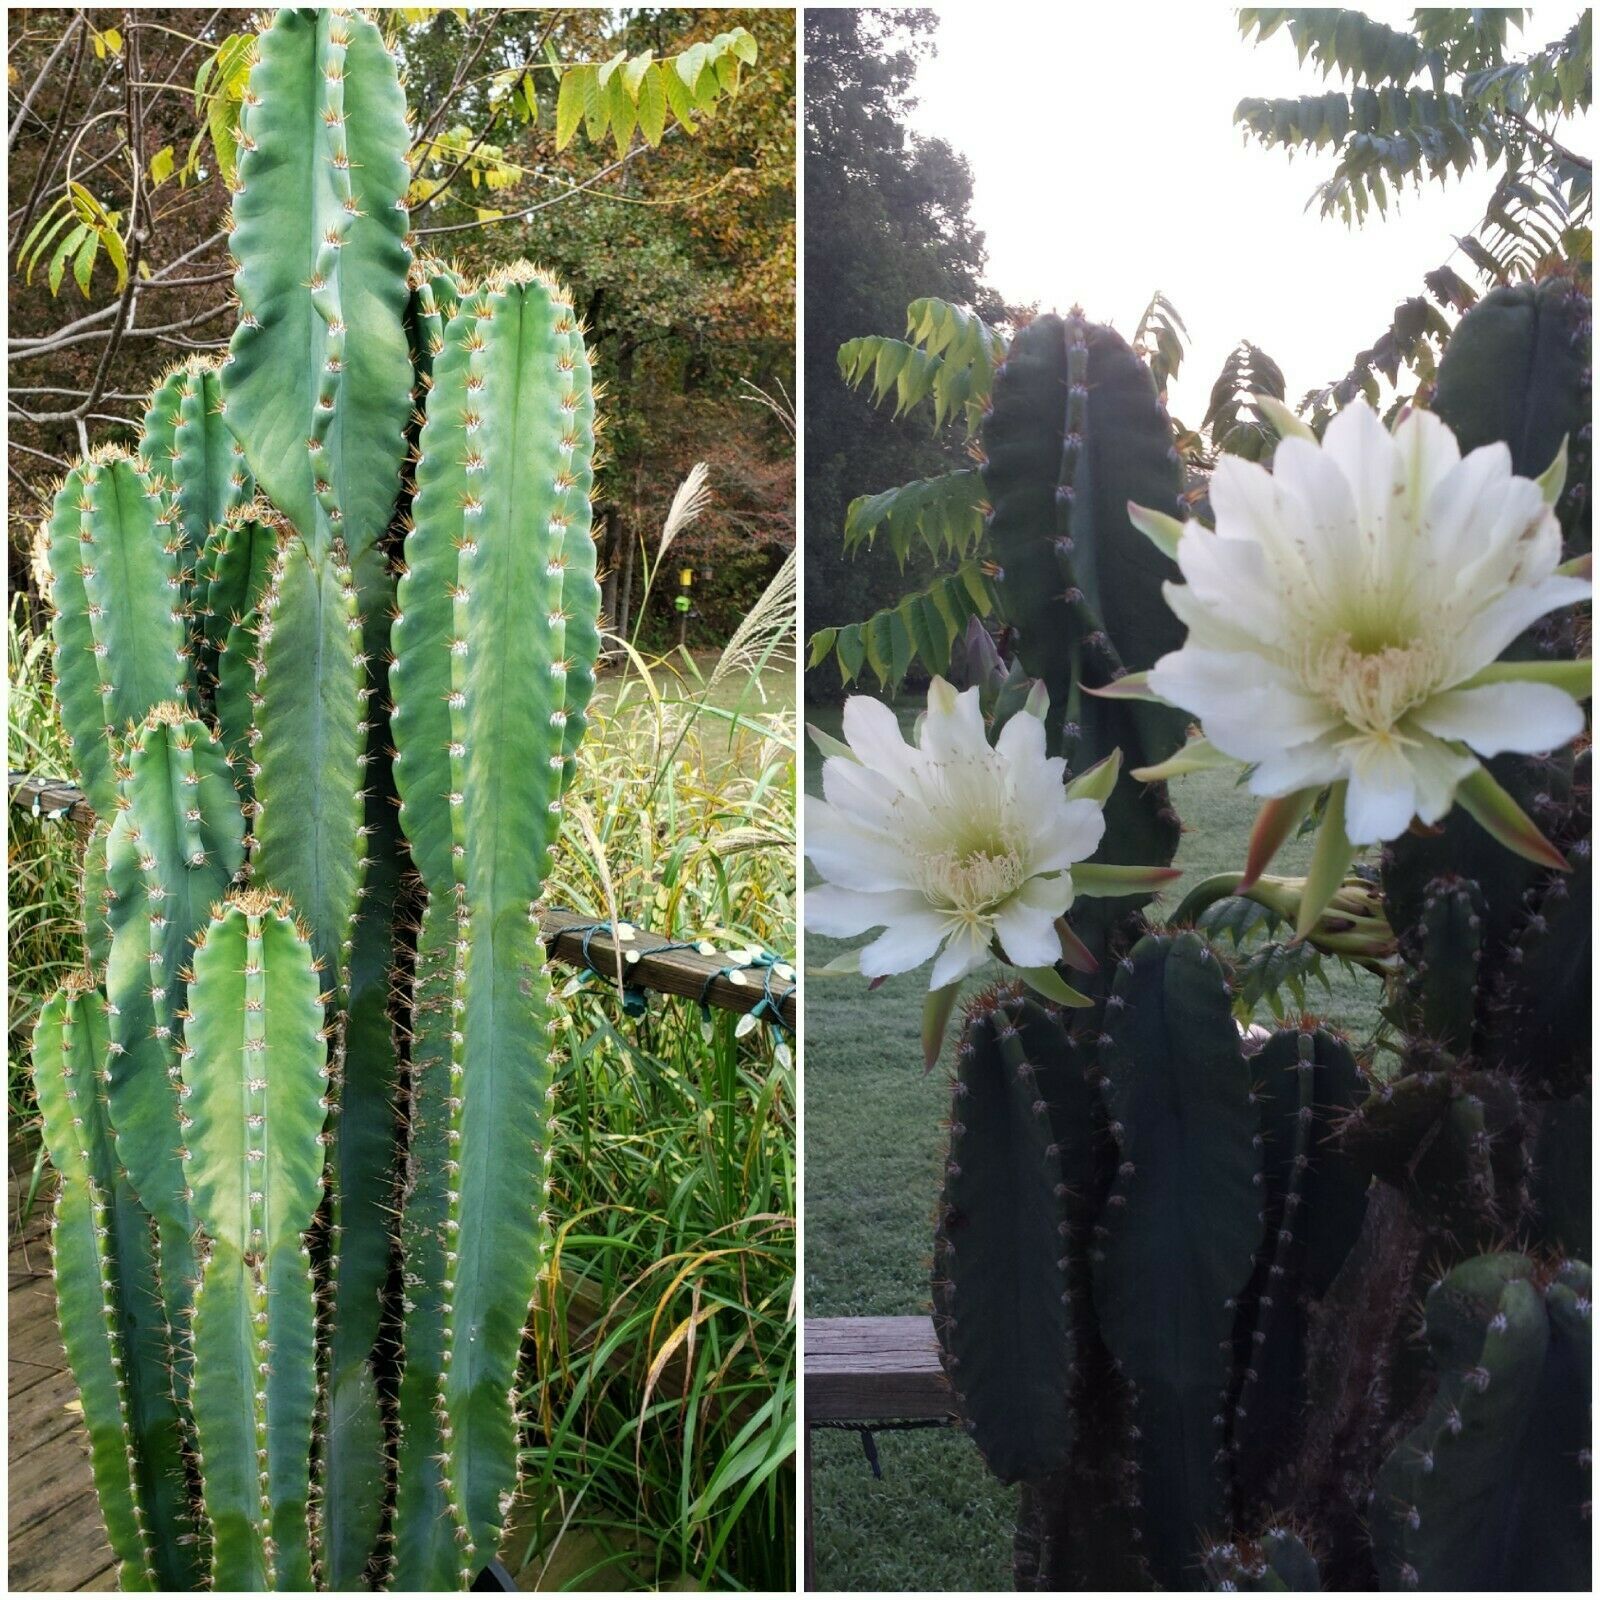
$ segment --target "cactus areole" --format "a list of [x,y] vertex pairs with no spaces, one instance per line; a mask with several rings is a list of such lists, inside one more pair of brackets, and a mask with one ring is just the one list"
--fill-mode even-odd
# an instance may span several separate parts
[[[64,1335],[88,1426],[96,1488],[125,1588],[464,1589],[497,1555],[518,1483],[521,1332],[549,1252],[547,1124],[554,1096],[548,969],[533,910],[547,875],[594,681],[599,601],[590,528],[596,406],[584,333],[563,287],[524,263],[472,284],[413,254],[406,211],[405,108],[394,60],[370,19],[336,10],[281,10],[259,37],[241,114],[232,243],[241,316],[225,361],[186,360],[155,387],[137,453],[101,448],[71,468],[47,526],[58,698],[83,786],[100,818],[85,867],[85,920],[92,965],[43,1008],[33,1054],[46,1141],[57,1174],[55,1257]],[[396,908],[409,858],[425,901],[417,935]]]

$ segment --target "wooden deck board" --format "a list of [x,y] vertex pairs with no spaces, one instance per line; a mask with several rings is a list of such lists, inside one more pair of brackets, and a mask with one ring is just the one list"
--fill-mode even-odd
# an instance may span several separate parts
[[66,1363],[56,1322],[48,1233],[49,1204],[41,1195],[25,1227],[18,1232],[13,1223],[30,1173],[24,1171],[11,1176],[8,1215],[13,1224],[8,1251],[8,1575],[10,1591],[63,1591],[115,1589],[117,1574],[93,1491],[86,1430],[76,1410],[76,1387]]

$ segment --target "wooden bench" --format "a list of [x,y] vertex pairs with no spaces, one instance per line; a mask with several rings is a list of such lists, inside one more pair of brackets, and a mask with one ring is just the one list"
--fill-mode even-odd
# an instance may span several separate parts
[[807,1318],[803,1328],[805,1525],[804,1534],[805,1588],[814,1589],[814,1562],[811,1434],[814,1425],[834,1423],[867,1424],[908,1421],[946,1421],[954,1419],[953,1400],[941,1364],[932,1319],[924,1316],[899,1317]]

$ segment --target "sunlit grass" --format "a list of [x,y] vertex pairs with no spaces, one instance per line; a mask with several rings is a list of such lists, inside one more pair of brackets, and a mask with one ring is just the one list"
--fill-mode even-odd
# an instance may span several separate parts
[[[8,901],[8,1102],[12,1132],[32,1115],[33,1101],[28,1072],[32,1034],[39,1010],[67,974],[82,966],[83,949],[78,897],[78,839],[70,824],[35,817],[7,806]],[[14,595],[8,614],[8,759],[11,770],[71,779],[73,768],[69,743],[55,711],[48,630],[35,631],[26,595]]]

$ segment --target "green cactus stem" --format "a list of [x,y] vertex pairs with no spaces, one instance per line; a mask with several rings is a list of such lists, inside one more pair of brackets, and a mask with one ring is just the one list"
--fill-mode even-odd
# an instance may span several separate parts
[[1262,1155],[1262,1237],[1253,1274],[1240,1298],[1235,1331],[1235,1372],[1224,1417],[1237,1505],[1251,1512],[1273,1500],[1280,1463],[1291,1457],[1304,1420],[1304,1383],[1307,1301],[1324,1296],[1360,1234],[1367,1199],[1367,1174],[1335,1140],[1337,1128],[1366,1090],[1349,1045],[1329,1032],[1308,1026],[1277,1031],[1250,1060]]
[[[1129,768],[1163,760],[1184,742],[1186,719],[1169,707],[1095,699],[1082,691],[1109,685],[1126,671],[1146,669],[1182,643],[1183,629],[1160,598],[1161,582],[1177,577],[1177,567],[1130,524],[1129,502],[1177,512],[1182,479],[1171,427],[1148,370],[1117,334],[1073,314],[1041,316],[1018,332],[995,378],[991,407],[983,422],[984,485],[992,507],[986,545],[1000,571],[995,584],[1007,622],[1017,630],[1016,653],[1029,674],[1045,681],[1052,705],[1051,747],[1082,771],[1120,747]],[[1163,784],[1140,785],[1125,773],[1106,808],[1108,857],[1137,864],[1166,864],[1176,850],[1178,830]]]
[[1092,1272],[1095,1306],[1109,1351],[1136,1394],[1138,1486],[1145,1551],[1157,1583],[1176,1588],[1193,1581],[1201,1533],[1225,1525],[1227,1479],[1217,1460],[1225,1440],[1220,1405],[1228,1383],[1236,1303],[1252,1273],[1262,1230],[1262,1157],[1256,1141],[1258,1119],[1221,962],[1198,935],[1148,936],[1120,965],[1106,1010],[1099,1058],[1120,1159]]
[[357,1588],[379,1538],[388,1479],[388,1454],[375,1360],[384,1296],[393,1266],[399,1061],[389,1010],[396,952],[395,918],[406,857],[390,763],[387,670],[389,622],[396,586],[380,546],[371,546],[357,559],[352,573],[363,623],[364,705],[367,720],[363,852],[366,859],[348,970],[348,1000],[343,1034],[335,1063],[329,1133],[331,1310],[327,1321],[328,1385],[325,1483],[322,1506],[325,1579],[332,1589]]
[[254,653],[254,635],[260,603],[266,592],[280,534],[279,522],[269,505],[259,501],[233,510],[213,530],[200,556],[193,587],[198,666],[197,675],[203,691],[212,697],[230,757],[243,758],[250,720],[248,691],[253,687],[248,664]]
[[170,528],[159,487],[134,458],[112,446],[95,451],[68,474],[55,498],[49,528],[56,699],[85,794],[99,817],[110,818],[117,798],[112,744],[159,703],[187,700],[190,678],[190,651],[182,594],[181,541]]
[[313,1587],[310,1470],[316,1391],[313,1279],[304,1237],[321,1198],[327,1049],[323,1029],[324,1004],[309,935],[280,896],[252,889],[222,905],[197,941],[182,1055],[184,1162],[207,1247],[193,1315],[194,1375],[192,1398],[205,1507],[213,1529],[212,1582],[217,1590]]
[[320,564],[293,529],[282,530],[256,633],[250,775],[254,793],[252,875],[287,895],[311,928],[315,950],[337,993],[343,995],[365,858],[359,846],[365,835],[363,800],[366,731],[361,624],[353,575],[337,542]]
[[541,1201],[547,1182],[544,1117],[549,1092],[547,967],[532,910],[544,880],[592,680],[599,603],[589,534],[594,414],[587,356],[569,299],[545,274],[522,268],[498,277],[462,303],[434,372],[417,469],[417,491],[394,629],[393,726],[402,821],[430,898],[430,915],[454,917],[449,1162],[423,1181],[445,1184],[446,1297],[439,1394],[456,1561],[464,1581],[497,1550],[516,1481],[517,1426],[512,1398],[523,1321],[547,1244]]
[[1073,1419],[1068,1405],[1073,1359],[1069,1282],[1067,1191],[1047,1097],[1051,1064],[1060,1053],[1061,1031],[1031,1002],[1009,990],[974,1001],[957,1055],[950,1142],[935,1250],[935,1319],[943,1364],[966,1426],[990,1468],[1002,1482],[1039,1479],[1066,1467],[1073,1443]]
[[161,481],[170,508],[173,529],[182,539],[181,565],[194,572],[211,531],[254,494],[254,484],[240,445],[225,420],[220,361],[196,355],[171,368],[155,385],[145,414],[139,453],[147,473]]
[[405,103],[394,63],[375,24],[360,14],[333,9],[287,8],[260,36],[240,116],[238,176],[231,247],[240,264],[234,281],[241,312],[223,376],[228,419],[265,494],[301,533],[319,565],[338,538],[353,556],[384,535],[399,491],[412,377],[403,323],[409,266]]
[[158,705],[130,738],[123,759],[118,806],[108,845],[112,937],[106,975],[110,1030],[107,1094],[117,1153],[140,1200],[159,1230],[162,1301],[177,1350],[172,1373],[180,1400],[187,1394],[189,1363],[187,1353],[188,1317],[197,1270],[191,1215],[180,1157],[178,1055],[192,942],[243,863],[243,819],[231,771],[214,736],[179,705]]
[[1399,1443],[1379,1474],[1374,1500],[1374,1531],[1379,1569],[1385,1589],[1589,1591],[1589,1452],[1590,1284],[1587,1266],[1565,1265],[1551,1282],[1523,1255],[1489,1255],[1465,1261],[1432,1287],[1425,1303],[1425,1332],[1439,1384],[1423,1421]]
[[51,1242],[61,1330],[89,1433],[91,1465],[104,1522],[125,1589],[184,1589],[195,1584],[194,1534],[184,1479],[179,1416],[169,1373],[168,1331],[156,1286],[154,1248],[149,1218],[139,1206],[113,1152],[103,1086],[110,1041],[104,1002],[87,975],[71,979],[41,1010],[33,1045],[34,1077],[49,1155],[59,1181]]

